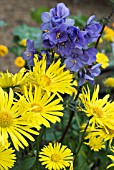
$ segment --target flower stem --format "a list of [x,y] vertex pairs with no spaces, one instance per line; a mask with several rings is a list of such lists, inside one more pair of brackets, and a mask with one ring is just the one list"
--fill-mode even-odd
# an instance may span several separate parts
[[88,122],[81,137],[81,141],[78,147],[74,158],[74,163],[77,156],[78,155],[82,145],[83,145],[83,142],[84,136],[86,132],[87,128],[89,124],[89,120]]
[[[64,131],[63,132],[61,139],[58,141],[62,143],[64,139],[66,134],[67,134],[68,130],[70,127],[72,120],[74,116],[74,111],[72,111],[70,115],[68,123]],[[80,89],[79,88],[75,101],[77,100],[80,93]],[[81,87],[80,86],[80,88],[81,88]]]
[[102,29],[100,33],[100,35],[97,40],[95,46],[95,48],[97,48],[99,43],[99,41],[103,33],[105,27],[109,21],[109,20],[112,16],[114,12],[114,8],[109,15],[110,16],[104,17],[105,22],[104,20],[104,23]]

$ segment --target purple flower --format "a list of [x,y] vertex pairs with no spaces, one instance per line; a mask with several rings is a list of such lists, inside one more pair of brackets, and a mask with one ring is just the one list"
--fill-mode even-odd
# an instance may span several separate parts
[[95,42],[100,35],[100,30],[101,32],[102,27],[99,22],[95,21],[94,22],[95,16],[94,14],[93,16],[92,16],[87,20],[87,24],[85,28],[85,30],[87,34],[85,35],[88,41],[88,43],[93,42]]
[[78,74],[79,80],[78,85],[81,86],[86,82],[87,79],[90,83],[90,84],[94,85],[95,82],[94,77],[98,76],[99,75],[101,71],[99,67],[102,65],[100,64],[96,64],[96,65],[86,67],[88,68],[83,68],[79,70]]
[[23,59],[28,61],[28,65],[33,66],[34,64],[33,57],[34,59],[34,54],[36,54],[37,53],[35,49],[34,48],[34,41],[32,40],[27,39],[26,46],[27,46],[27,50],[23,53],[22,57]]
[[87,60],[87,64],[90,65],[94,62],[96,61],[96,55],[98,52],[98,50],[94,48],[90,47],[92,48],[89,48],[85,50],[83,50],[83,53],[85,57]]
[[70,56],[72,53],[72,49],[73,49],[75,44],[68,39],[68,40],[57,45],[55,48],[56,51],[54,52],[56,52],[62,56],[65,57],[66,56]]
[[70,70],[71,71],[78,72],[81,67],[82,69],[83,63],[82,62],[79,58],[73,57],[67,57],[64,62],[65,65],[66,63],[66,68]]
[[71,26],[75,24],[73,23],[75,23],[73,19],[67,19],[68,15],[69,17],[70,12],[68,8],[66,7],[64,3],[59,3],[57,4],[56,4],[55,8],[53,8],[48,12],[46,12],[42,13],[41,18],[43,22],[40,27],[40,29],[43,31],[47,31],[48,29],[48,31],[52,29],[53,27],[60,26],[60,24],[66,23],[64,24]]
[[57,45],[55,44],[61,43],[65,41],[67,41],[68,38],[66,30],[67,28],[68,27],[64,24],[63,23],[60,27],[56,27],[51,30],[48,36],[49,40],[50,41],[52,42],[50,43]]
[[66,7],[64,3],[60,3],[56,4],[55,8],[52,8],[50,11],[51,16],[55,17],[56,16],[60,17],[58,18],[63,18],[63,19],[67,18],[70,14],[70,12],[68,8]]

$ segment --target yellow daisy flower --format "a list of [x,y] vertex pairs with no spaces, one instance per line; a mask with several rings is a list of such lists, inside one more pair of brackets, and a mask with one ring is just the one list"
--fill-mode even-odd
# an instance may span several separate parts
[[101,53],[98,52],[96,56],[96,62],[97,62],[102,65],[100,66],[105,69],[108,65],[109,67],[109,60],[107,56],[105,54]]
[[[19,151],[19,147],[24,148],[24,146],[28,146],[28,142],[27,141],[24,137],[24,136],[29,139],[29,140],[34,141],[34,139],[30,134],[30,133],[33,134],[38,135],[39,133],[31,129],[32,128],[32,124],[31,126],[24,117],[23,114],[24,116],[25,108],[24,110],[22,106],[21,108],[18,102],[14,102],[14,94],[11,88],[8,95],[6,92],[4,92],[0,87],[0,141],[2,144],[3,145],[7,144],[7,143],[9,139],[10,138],[13,144],[17,151],[18,149]],[[20,98],[19,102],[21,100]],[[24,106],[24,103],[23,104]]]
[[110,78],[107,78],[104,82],[105,85],[110,87],[114,87],[114,78],[112,77],[108,77]]
[[51,142],[50,144],[49,142],[49,145],[48,146],[44,146],[44,147],[41,151],[39,155],[40,159],[38,160],[42,162],[42,165],[45,165],[45,169],[46,168],[50,170],[54,170],[52,169],[57,170],[66,169],[66,167],[69,167],[71,163],[71,162],[73,159],[73,154],[69,148],[66,148],[68,147],[64,145],[62,146],[61,147],[61,143],[55,143],[53,147]]
[[[96,151],[97,152],[103,148],[105,148],[105,141],[103,137],[100,132],[101,129],[97,129],[95,128],[93,129],[91,125],[88,125],[86,131],[86,136],[84,138],[87,140],[89,140],[89,142],[84,142],[84,144],[88,145],[91,149],[92,150]],[[87,123],[83,123],[81,127],[81,131],[84,131],[85,127],[86,127]]]
[[10,170],[8,169],[13,167],[15,162],[16,156],[14,153],[14,149],[13,151],[12,148],[6,148],[6,147],[1,145],[1,142],[0,145],[0,170]]
[[24,46],[26,47],[26,43],[27,39],[22,39],[19,43],[19,45]]
[[15,89],[25,84],[27,75],[29,74],[27,73],[25,74],[26,71],[23,67],[18,73],[14,74],[10,73],[7,71],[7,73],[0,72],[0,87],[2,87],[4,89],[11,88],[9,87],[14,88],[15,88]]
[[60,117],[64,115],[63,114],[61,111],[63,110],[63,106],[64,105],[60,104],[60,99],[55,99],[55,95],[48,96],[48,94],[44,91],[42,91],[40,87],[35,86],[34,89],[30,84],[30,87],[28,91],[26,87],[24,89],[24,94],[27,101],[27,105],[25,105],[29,110],[26,114],[27,119],[37,128],[38,125],[41,124],[42,124],[47,127],[50,127],[50,123],[48,122],[56,123],[57,121],[60,122]]
[[112,142],[114,138],[114,130],[107,128],[108,129],[100,128],[99,129],[95,129],[92,133],[96,136],[98,136],[104,140],[104,142],[109,141],[109,147],[111,151],[114,151],[114,147],[112,146]]
[[33,72],[30,73],[28,81],[29,82],[32,84],[37,84],[35,85],[39,86],[48,93],[49,96],[51,92],[58,95],[59,96],[58,92],[63,94],[65,93],[70,94],[71,92],[72,91],[68,89],[71,88],[72,84],[71,82],[73,77],[69,70],[64,71],[65,65],[61,66],[60,65],[61,63],[59,59],[55,64],[54,62],[50,65],[48,69],[46,69],[46,60],[44,59],[37,62],[35,59],[35,66],[33,68]]
[[[108,127],[104,128],[99,126],[99,127],[92,128],[91,124],[90,126],[89,124],[86,131],[87,134],[85,138],[86,139],[91,139],[92,138],[96,140],[97,137],[98,142],[95,143],[101,142],[100,141],[100,139],[102,143],[108,141],[109,141],[109,147],[111,151],[114,151],[114,147],[112,146],[112,142],[114,138],[114,130],[107,128]],[[80,131],[84,131],[84,130],[87,124],[85,123],[81,126],[82,128],[81,127],[82,130]],[[92,140],[89,142],[92,143]],[[100,148],[100,143],[99,146]]]
[[16,66],[20,68],[25,66],[25,60],[22,60],[24,59],[20,56],[16,58],[14,62]]
[[8,54],[8,48],[6,46],[2,45],[0,45],[0,57],[3,57]]
[[114,30],[106,26],[104,30],[104,34],[105,33],[103,38],[108,41],[114,42]]
[[81,101],[84,106],[84,108],[83,109],[80,105],[78,108],[80,108],[78,109],[86,113],[87,116],[90,117],[90,125],[92,122],[92,126],[94,129],[95,125],[99,125],[104,127],[105,128],[114,129],[114,102],[108,101],[109,95],[110,94],[106,95],[103,99],[98,99],[99,87],[99,85],[96,85],[98,86],[94,88],[94,91],[92,96],[91,98],[90,91],[89,87],[87,87],[87,91],[85,87],[83,87],[82,92],[82,93],[79,97]]
[[107,157],[109,157],[113,162],[113,163],[109,164],[107,167],[108,170],[110,167],[114,167],[114,160],[114,156],[112,155],[107,155]]
[[[89,142],[87,143],[88,142],[83,142],[91,148],[91,150],[95,150],[93,151],[97,152],[102,149],[105,148],[105,144],[102,138],[94,136],[93,137],[91,133],[91,137],[89,138]],[[88,135],[87,137],[84,138],[87,139],[88,139]]]

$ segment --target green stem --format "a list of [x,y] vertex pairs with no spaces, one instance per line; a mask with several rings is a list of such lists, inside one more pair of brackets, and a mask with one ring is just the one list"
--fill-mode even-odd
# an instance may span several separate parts
[[46,127],[44,127],[41,134],[40,133],[39,143],[40,143],[44,134],[46,130]]
[[89,150],[89,152],[86,158],[82,164],[80,168],[80,170],[82,170],[82,169],[89,157],[91,152],[91,150]]
[[76,159],[76,158],[78,155],[82,145],[83,145],[83,142],[84,136],[86,132],[87,128],[89,124],[89,120],[88,122],[81,137],[81,141],[78,147],[74,158],[74,163]]
[[106,151],[105,152],[103,161],[102,166],[102,170],[106,169],[107,157],[109,145],[108,141],[107,140],[106,147]]
[[36,169],[39,170],[39,143],[40,141],[39,134],[36,139],[36,151],[37,149],[36,158]]

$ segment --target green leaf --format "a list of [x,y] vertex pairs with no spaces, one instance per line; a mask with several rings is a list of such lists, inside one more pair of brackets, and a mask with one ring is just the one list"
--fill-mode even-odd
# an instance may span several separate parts
[[0,20],[0,27],[8,26],[7,25],[7,23],[2,20]]
[[75,20],[75,25],[81,27],[85,26],[87,19],[87,17],[83,15],[80,14],[76,16],[70,16],[70,18]]
[[41,7],[37,9],[33,8],[32,7],[31,14],[33,20],[34,20],[39,24],[43,23],[42,22],[41,18],[41,14],[44,12],[49,11],[49,9],[47,7],[43,6],[41,6]]
[[20,26],[19,26],[14,29],[13,30],[13,35],[17,37],[21,40],[24,39],[28,39],[26,38],[31,39],[36,39],[37,38],[37,34],[40,32],[41,32],[39,28],[34,27],[30,27],[25,24],[24,24]]
[[77,158],[76,159],[76,165],[78,170],[81,168],[81,170],[90,170],[90,168],[88,163],[89,157],[87,160],[87,156],[89,151],[84,144],[81,148]]
[[36,158],[37,157],[31,157],[33,158],[28,158],[24,160],[20,163],[21,164],[11,170],[30,170],[30,168],[34,165]]

